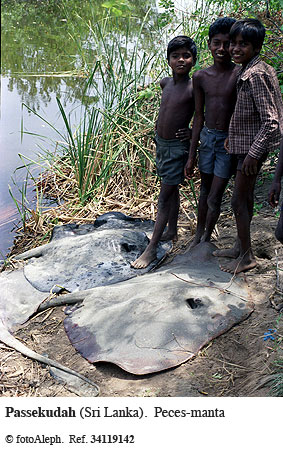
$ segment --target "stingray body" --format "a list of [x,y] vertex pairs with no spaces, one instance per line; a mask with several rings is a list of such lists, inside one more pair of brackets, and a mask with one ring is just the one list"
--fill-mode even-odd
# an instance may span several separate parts
[[[156,260],[144,270],[134,270],[129,264],[138,257],[146,247],[153,230],[154,222],[150,220],[135,219],[118,212],[113,212],[102,215],[92,224],[80,225],[70,224],[54,228],[51,242],[46,245],[33,249],[17,256],[18,259],[28,260],[23,269],[0,273],[0,340],[9,346],[27,356],[57,369],[56,376],[60,376],[69,383],[77,384],[77,377],[89,385],[83,388],[84,395],[97,395],[99,391],[97,385],[74,371],[45,356],[38,354],[24,345],[13,336],[13,332],[17,329],[39,310],[67,303],[77,303],[80,299],[71,295],[60,296],[55,299],[52,293],[59,292],[64,289],[74,294],[78,291],[118,282],[149,271],[163,259],[172,246],[171,242],[159,244]],[[70,375],[67,380],[66,374]]]
[[129,281],[107,287],[107,293],[101,288],[92,289],[86,296],[82,293],[79,308],[75,305],[70,308],[64,322],[66,331],[71,342],[78,351],[91,362],[106,361],[114,363],[129,372],[140,375],[160,371],[180,364],[195,356],[200,349],[212,339],[223,333],[248,316],[253,309],[247,286],[239,279],[231,281],[231,276],[221,271],[216,260],[211,253],[213,249],[210,244],[201,244],[192,251],[177,257],[172,263],[151,274],[137,277]]
[[29,259],[29,262],[25,265],[24,272],[26,279],[37,289],[43,292],[58,292],[63,288],[71,292],[84,290],[99,286],[103,286],[126,280],[138,275],[146,273],[159,263],[172,246],[171,242],[159,243],[156,260],[144,269],[138,270],[131,267],[131,263],[143,252],[147,245],[155,223],[149,220],[144,221],[126,216],[118,212],[112,212],[100,216],[93,224],[83,225],[67,225],[54,228],[52,239],[50,243],[19,255],[18,259]]
[[[11,333],[37,311],[58,305],[68,305],[64,324],[68,337],[76,349],[91,362],[106,361],[114,363],[125,370],[135,374],[151,373],[175,366],[191,358],[209,341],[246,318],[252,312],[252,301],[244,281],[220,270],[216,258],[212,256],[213,245],[205,243],[200,244],[191,251],[177,257],[169,264],[149,273],[164,257],[171,247],[171,243],[160,243],[157,260],[144,270],[134,270],[129,263],[142,253],[147,244],[153,229],[154,223],[130,218],[117,212],[100,216],[93,225],[71,225],[55,228],[50,244],[32,250],[17,257],[28,260],[23,269],[10,272],[3,272],[0,276],[0,338],[3,342],[30,357],[74,375],[72,371],[47,358],[32,351],[15,339]],[[58,295],[50,300],[50,290],[68,289],[68,294]],[[92,383],[94,390],[98,388]]]

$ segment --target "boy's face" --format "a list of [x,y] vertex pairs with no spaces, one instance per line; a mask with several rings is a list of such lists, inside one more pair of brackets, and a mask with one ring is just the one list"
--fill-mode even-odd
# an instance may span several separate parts
[[240,34],[230,41],[230,45],[229,50],[232,58],[235,63],[240,64],[244,67],[254,58],[254,56],[258,54],[260,50],[260,47],[254,47],[252,43],[244,40],[241,34]]
[[190,71],[194,64],[194,61],[193,56],[189,49],[186,48],[186,47],[182,47],[177,49],[170,53],[168,62],[173,72],[177,75],[184,75],[189,74]]
[[212,37],[208,42],[208,47],[211,52],[212,55],[215,62],[221,63],[225,62],[226,63],[231,61],[231,57],[229,53],[229,46],[230,42],[228,32],[227,34],[219,33]]

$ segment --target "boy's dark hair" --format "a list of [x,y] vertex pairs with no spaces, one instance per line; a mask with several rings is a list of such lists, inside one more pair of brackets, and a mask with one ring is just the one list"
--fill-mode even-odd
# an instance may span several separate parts
[[250,42],[254,48],[262,47],[265,36],[265,28],[259,20],[251,18],[247,18],[242,20],[238,20],[232,27],[230,33],[230,39],[235,39],[241,33],[243,40]]
[[167,49],[167,60],[169,61],[170,54],[179,48],[186,47],[192,54],[194,61],[196,61],[197,53],[197,48],[195,42],[190,38],[186,36],[178,36],[169,41]]
[[211,40],[215,35],[220,33],[223,34],[229,34],[230,30],[234,23],[236,23],[236,20],[230,17],[221,17],[216,20],[216,21],[212,23],[209,29],[209,40]]

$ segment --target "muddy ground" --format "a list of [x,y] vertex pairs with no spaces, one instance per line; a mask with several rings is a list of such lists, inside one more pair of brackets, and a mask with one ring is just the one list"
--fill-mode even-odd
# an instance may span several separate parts
[[[274,234],[277,218],[267,202],[267,194],[270,183],[268,178],[260,177],[256,190],[255,205],[257,213],[252,222],[252,231],[253,247],[258,263],[258,267],[244,274],[251,289],[255,304],[254,311],[249,318],[214,340],[201,350],[195,358],[176,368],[150,375],[142,376],[132,375],[109,363],[91,364],[77,353],[70,343],[63,327],[64,308],[51,309],[33,318],[16,333],[16,337],[37,352],[48,356],[88,377],[100,386],[100,396],[172,396],[237,396],[271,396],[275,394],[267,383],[275,369],[274,362],[282,356],[283,315],[278,310],[282,301],[282,294],[276,290],[276,252],[282,256],[283,250],[279,242],[275,239]],[[47,367],[29,359],[0,343],[0,396],[43,396],[47,397],[76,396],[67,386],[58,382],[51,376]],[[232,245],[236,233],[235,224],[231,210],[228,190],[214,240],[218,248]],[[184,250],[191,239],[191,233],[186,227],[186,219],[181,217],[180,237],[172,253],[177,253]],[[264,340],[264,334],[270,329],[277,329],[275,340]]]

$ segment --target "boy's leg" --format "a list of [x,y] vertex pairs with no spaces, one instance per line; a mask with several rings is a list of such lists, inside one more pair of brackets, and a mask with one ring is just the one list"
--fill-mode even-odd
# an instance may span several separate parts
[[[234,259],[238,258],[241,252],[241,246],[239,237],[238,234],[234,245],[234,246],[230,248],[217,250],[213,252],[213,255],[217,257],[233,258]],[[247,201],[247,206],[249,215],[250,223],[251,221],[253,216],[254,198],[253,192],[255,183],[255,180],[254,182],[253,189],[252,191],[250,196],[248,196]],[[235,186],[234,191],[236,194],[236,182],[235,180]],[[251,176],[247,176],[246,179],[251,178]],[[244,183],[245,183],[245,177],[244,179]],[[237,173],[239,172],[241,171],[237,171]],[[233,199],[232,197],[232,201],[233,203]]]
[[282,203],[280,215],[277,226],[275,232],[275,236],[279,242],[280,241],[283,245],[283,203]]
[[219,217],[220,213],[222,199],[224,192],[230,178],[222,178],[214,175],[207,201],[208,208],[207,213],[206,221],[205,232],[202,239],[204,241],[210,241],[211,235]]
[[161,183],[161,188],[159,196],[158,203],[157,215],[153,232],[152,237],[148,245],[145,250],[140,257],[138,257],[135,261],[131,263],[131,266],[135,268],[144,268],[148,266],[152,261],[156,259],[156,251],[157,245],[160,239],[168,221],[171,207],[172,196],[176,198],[176,190],[178,190],[178,185],[170,185]]
[[254,192],[255,183],[257,175],[252,175],[246,176],[238,169],[235,180],[235,185],[232,200],[232,207],[235,215],[238,237],[239,253],[238,257],[227,265],[221,266],[221,270],[233,273],[237,273],[248,270],[256,266],[256,261],[251,248],[250,225],[253,214]]
[[176,240],[177,240],[177,226],[180,204],[179,188],[177,185],[177,188],[172,194],[170,201],[170,208],[168,220],[168,224],[167,231],[163,233],[160,239],[161,241]]
[[214,175],[201,172],[201,182],[200,195],[198,204],[198,208],[197,227],[195,236],[193,241],[190,247],[192,248],[200,242],[205,230],[207,216],[208,206],[207,202],[211,187]]
[[[213,255],[219,257],[223,257],[236,259],[239,256],[240,252],[240,244],[238,236],[233,247],[232,248],[224,249],[220,249],[213,252]],[[207,228],[209,232],[209,224]],[[252,218],[252,214],[251,216],[250,220]],[[225,189],[224,187],[223,194]],[[228,184],[228,179],[227,182]]]

